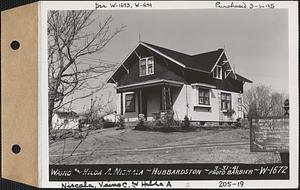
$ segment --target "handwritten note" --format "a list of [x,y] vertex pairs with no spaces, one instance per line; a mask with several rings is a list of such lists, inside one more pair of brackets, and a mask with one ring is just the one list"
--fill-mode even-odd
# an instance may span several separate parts
[[[157,175],[163,175],[165,176],[172,175],[174,180],[174,176],[181,175],[199,175],[198,180],[201,180],[201,174],[203,179],[231,179],[251,179],[251,177],[255,176],[255,179],[263,179],[263,176],[267,176],[271,179],[289,179],[289,166],[282,164],[269,164],[265,165],[255,164],[250,166],[252,167],[247,167],[247,165],[235,164],[225,164],[221,165],[216,165],[213,167],[205,167],[204,165],[202,169],[163,169],[155,168],[151,171],[151,175],[146,178],[152,178]],[[95,180],[89,181],[87,180],[83,181],[78,180],[74,181],[61,181],[61,188],[67,189],[68,188],[79,188],[77,189],[86,188],[140,188],[151,187],[155,188],[170,187],[174,187],[173,181],[167,180],[146,180],[106,181],[99,181]],[[242,186],[241,182],[237,183],[233,182],[229,184],[220,181],[220,187],[236,186],[240,187]],[[86,173],[80,173],[86,175],[93,175],[95,174],[100,175],[100,172],[90,172]],[[102,177],[98,177],[94,179],[101,180]],[[101,175],[108,175],[105,171]],[[194,179],[195,178],[190,178],[187,180]],[[187,182],[187,188],[189,185]]]
[[172,183],[169,181],[129,181],[113,182],[107,181],[93,182],[89,182],[83,181],[85,182],[62,182],[61,184],[61,188],[65,189],[74,188],[80,189],[83,188],[132,188],[159,187],[172,187]]
[[275,8],[275,4],[274,3],[260,2],[246,2],[248,1],[242,2],[231,2],[224,1],[220,2],[216,2],[215,4],[215,8],[226,9],[273,9]]
[[251,151],[254,152],[272,152],[276,151],[283,152],[288,152],[289,148],[289,120],[286,118],[266,118],[264,119],[252,119],[252,123],[250,127],[251,131],[250,146]]
[[[160,3],[148,1],[135,1],[137,2],[129,1],[110,1],[112,2],[104,1],[98,1],[94,3],[94,7],[96,10],[107,9],[152,9],[162,4]],[[275,3],[265,2],[259,1],[261,2],[249,1],[231,1],[233,2],[227,1],[219,1],[215,2],[211,2],[211,8],[224,9],[272,9],[276,8]],[[185,6],[190,7],[186,5],[180,5],[180,3],[176,4],[178,5],[174,5],[174,3],[170,2],[166,2],[165,6],[170,8],[172,9],[177,8],[181,8],[181,6]],[[193,2],[189,5],[193,8]]]
[[134,9],[143,8],[152,8],[152,2],[129,2],[123,1],[125,2],[119,1],[117,2],[97,2],[95,3],[95,7],[96,11],[98,9],[129,9],[136,8]]

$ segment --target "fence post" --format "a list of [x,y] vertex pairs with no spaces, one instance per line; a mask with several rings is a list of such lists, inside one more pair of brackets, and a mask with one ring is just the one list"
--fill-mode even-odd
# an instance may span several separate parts
[[[289,163],[289,152],[280,152],[280,154],[281,162],[287,164]],[[284,116],[289,116],[289,101],[287,98],[284,102],[284,106],[283,107],[285,111]]]

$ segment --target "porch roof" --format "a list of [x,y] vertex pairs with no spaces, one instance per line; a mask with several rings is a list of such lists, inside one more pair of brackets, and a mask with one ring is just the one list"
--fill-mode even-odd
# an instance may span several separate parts
[[216,86],[208,84],[202,83],[194,83],[190,84],[193,86],[197,86],[207,88],[216,88]]
[[154,80],[150,80],[138,83],[126,85],[124,85],[116,87],[117,89],[117,91],[124,91],[136,89],[141,88],[149,87],[154,86],[167,85],[175,87],[180,87],[185,83],[181,82],[175,81],[164,79],[158,79]]

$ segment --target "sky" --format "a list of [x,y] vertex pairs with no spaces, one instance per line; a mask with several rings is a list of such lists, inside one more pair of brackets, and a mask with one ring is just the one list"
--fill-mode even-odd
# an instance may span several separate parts
[[[231,65],[235,67],[236,72],[254,82],[252,84],[246,83],[244,89],[246,90],[255,85],[262,84],[268,85],[275,91],[288,93],[288,12],[284,9],[247,10],[201,9],[188,10],[106,10],[96,11],[94,16],[97,22],[105,17],[112,15],[113,18],[112,29],[122,25],[126,26],[125,30],[119,34],[109,43],[101,54],[95,54],[88,57],[91,59],[101,59],[118,63],[122,62],[126,56],[130,53],[137,44],[140,36],[142,41],[189,54],[197,54],[218,49],[219,48],[225,48],[225,52]],[[104,95],[115,97],[115,92],[113,88],[104,91]],[[82,108],[82,105],[88,105],[91,99],[88,99],[78,103],[76,109]],[[96,29],[96,24],[90,29],[92,30]]]

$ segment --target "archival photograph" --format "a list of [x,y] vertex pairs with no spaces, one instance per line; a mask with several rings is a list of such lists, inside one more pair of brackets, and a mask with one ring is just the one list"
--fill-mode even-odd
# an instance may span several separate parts
[[110,10],[51,10],[47,11],[48,69],[48,123],[49,145],[49,165],[101,164],[174,164],[217,163],[268,164],[289,163],[289,78],[288,9],[159,9],[137,10]]

